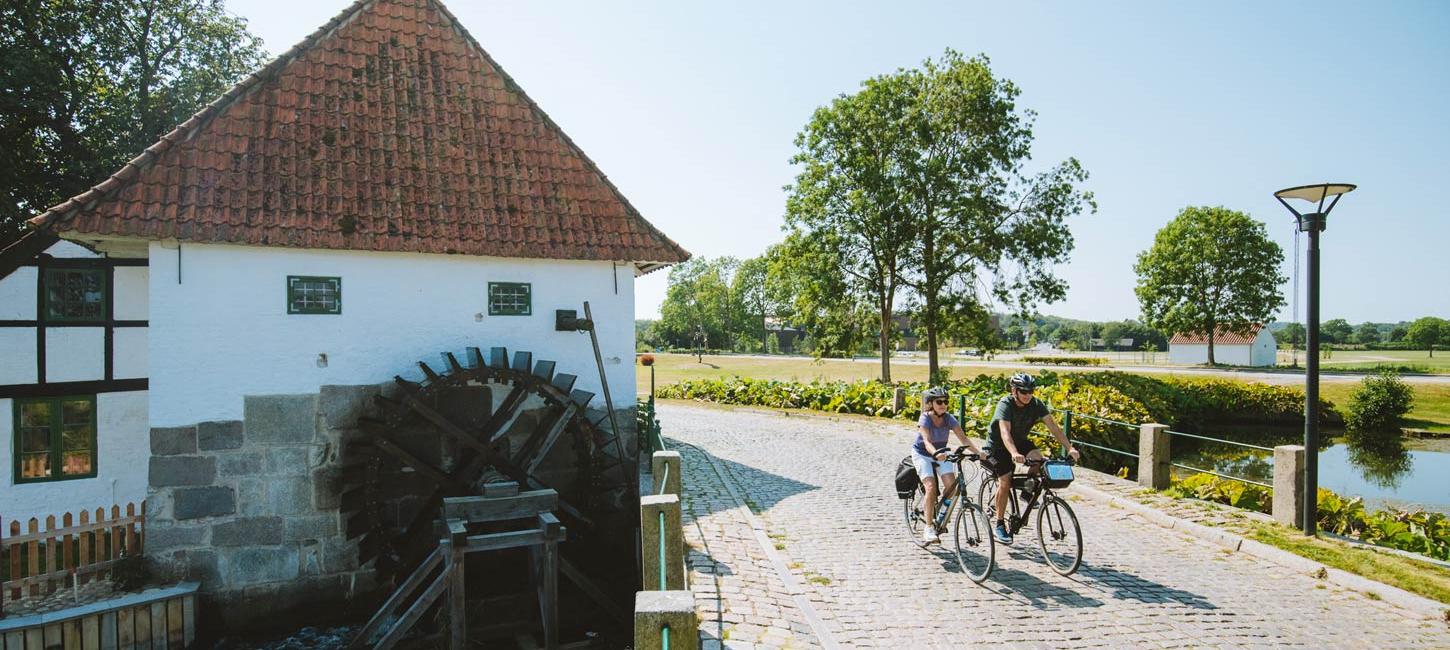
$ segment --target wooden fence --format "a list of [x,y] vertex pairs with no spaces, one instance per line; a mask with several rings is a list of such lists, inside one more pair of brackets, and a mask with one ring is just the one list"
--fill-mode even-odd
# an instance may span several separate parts
[[75,513],[63,513],[58,522],[55,515],[46,516],[43,531],[38,518],[30,518],[22,530],[22,521],[0,521],[0,617],[4,616],[4,603],[26,597],[43,596],[64,588],[86,583],[107,572],[121,559],[141,555],[144,539],[145,502],[138,506],[134,503],[113,506],[108,509],[100,507]]

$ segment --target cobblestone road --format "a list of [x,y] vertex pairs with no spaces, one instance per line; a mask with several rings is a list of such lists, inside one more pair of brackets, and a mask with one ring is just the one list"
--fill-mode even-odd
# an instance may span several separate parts
[[996,571],[981,587],[961,576],[949,549],[924,550],[908,542],[889,477],[913,436],[909,424],[782,414],[664,402],[659,412],[669,444],[683,454],[686,486],[685,524],[692,584],[700,611],[702,647],[946,647],[984,641],[998,647],[1450,647],[1450,627],[1246,554],[1235,553],[1155,525],[1119,509],[1069,495],[1084,528],[1085,554],[1082,570],[1068,579],[1052,573],[1042,562],[1029,528],[1011,549],[998,548]]

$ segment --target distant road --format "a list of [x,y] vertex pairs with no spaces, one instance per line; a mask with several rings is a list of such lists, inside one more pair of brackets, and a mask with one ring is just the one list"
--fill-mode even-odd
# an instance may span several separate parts
[[[943,355],[941,361],[943,365],[954,367],[980,368],[998,371],[1011,368],[1034,368],[1071,371],[1112,370],[1141,373],[1199,375],[1241,379],[1273,384],[1303,384],[1303,371],[1258,371],[1175,366],[1125,365],[1083,366],[1042,365],[1008,361],[967,361]],[[1402,375],[1402,379],[1412,384],[1441,385],[1450,385],[1450,375]],[[1321,382],[1358,382],[1366,375],[1321,370]],[[892,364],[926,365],[927,359],[914,357],[892,357]],[[879,364],[879,357],[858,357],[850,360],[860,363]],[[769,359],[790,358],[782,355],[730,355],[742,357]],[[802,355],[790,355],[803,359],[812,359]]]

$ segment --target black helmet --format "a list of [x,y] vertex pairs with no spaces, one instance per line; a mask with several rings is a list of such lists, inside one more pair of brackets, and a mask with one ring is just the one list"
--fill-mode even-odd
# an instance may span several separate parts
[[943,387],[933,387],[922,393],[922,398],[924,402],[929,402],[934,399],[948,399],[948,393]]
[[1017,373],[1012,376],[1009,381],[1010,386],[1016,389],[1024,391],[1031,391],[1035,390],[1036,383],[1031,375],[1024,373]]

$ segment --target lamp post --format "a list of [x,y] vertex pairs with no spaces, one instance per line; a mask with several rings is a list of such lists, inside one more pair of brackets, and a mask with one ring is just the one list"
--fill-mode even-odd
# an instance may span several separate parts
[[[1306,535],[1314,536],[1316,532],[1318,479],[1317,472],[1319,404],[1319,233],[1325,229],[1328,215],[1342,195],[1355,189],[1356,185],[1324,183],[1288,188],[1274,193],[1275,198],[1295,215],[1299,231],[1308,233],[1307,265],[1308,269],[1306,335],[1305,416],[1305,447],[1306,461],[1303,503],[1302,528]],[[1296,199],[1315,204],[1314,212],[1302,213],[1292,207],[1285,199]],[[1324,202],[1332,197],[1327,208]]]

